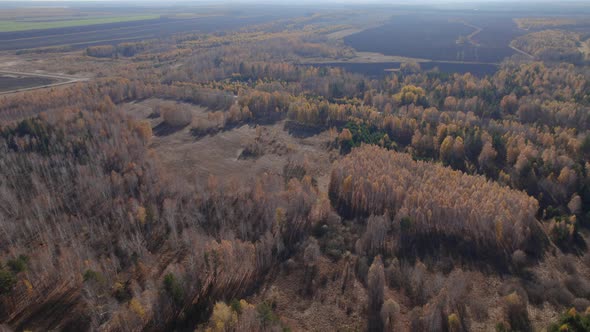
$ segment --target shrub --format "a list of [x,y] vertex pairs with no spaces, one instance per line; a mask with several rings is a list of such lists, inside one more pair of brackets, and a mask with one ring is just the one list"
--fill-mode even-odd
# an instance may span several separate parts
[[448,316],[448,321],[449,331],[452,332],[459,332],[461,329],[461,322],[458,315],[454,313]]
[[577,273],[576,263],[576,259],[571,255],[567,255],[562,257],[559,261],[559,267],[564,270],[567,274],[572,275]]
[[129,308],[136,314],[141,318],[144,318],[146,314],[144,307],[142,305],[137,299],[133,298],[129,303]]
[[568,276],[565,280],[565,285],[569,291],[578,297],[585,298],[590,297],[590,283],[582,275],[576,274]]
[[232,310],[238,314],[238,315],[242,313],[242,303],[238,300],[234,298],[230,302],[230,306]]
[[24,255],[20,255],[15,259],[9,260],[7,263],[8,267],[15,273],[18,273],[26,270],[29,259],[28,256]]
[[468,299],[469,303],[468,304],[470,311],[472,315],[477,321],[481,321],[485,320],[489,317],[489,313],[488,311],[489,309],[487,305],[481,298],[477,297],[469,297]]
[[496,332],[510,332],[510,330],[507,326],[507,324],[503,322],[500,322],[496,324],[495,329]]
[[0,295],[6,294],[10,292],[13,288],[17,281],[16,276],[11,271],[7,271],[3,269],[0,269]]
[[555,305],[569,306],[576,297],[565,287],[560,283],[556,281],[557,285],[554,287],[546,290],[547,300],[551,303]]
[[537,281],[537,277],[533,274],[533,280],[528,280],[523,282],[523,286],[525,290],[530,303],[536,305],[540,305],[546,300],[547,294],[547,290],[544,285]]
[[173,300],[175,304],[179,305],[183,302],[184,298],[184,290],[182,285],[172,273],[170,273],[165,275],[164,280],[164,288]]
[[96,281],[100,282],[104,281],[104,277],[98,272],[90,269],[88,270],[86,270],[83,275],[83,279],[85,282],[90,281]]
[[130,287],[130,283],[128,282],[124,284],[120,282],[116,282],[113,288],[113,292],[116,299],[120,302],[126,302],[130,300],[131,300],[132,296],[131,288]]
[[573,307],[560,317],[559,321],[550,325],[548,329],[549,332],[567,331],[568,332],[585,332],[590,331],[590,312],[588,309],[584,314],[579,314]]
[[572,301],[572,306],[577,310],[582,312],[588,308],[590,308],[590,301],[584,298],[577,298]]
[[274,312],[273,313],[272,305],[267,302],[263,302],[258,305],[256,309],[257,309],[258,317],[260,321],[262,326],[267,327],[272,325],[279,320],[278,319],[278,318]]
[[520,271],[521,269],[525,267],[527,258],[525,253],[521,250],[516,250],[512,255],[512,263],[515,267],[516,269]]
[[577,220],[575,216],[571,216],[569,217],[556,217],[551,223],[549,227],[551,236],[553,240],[557,245],[567,248],[575,243],[574,238],[577,232]]

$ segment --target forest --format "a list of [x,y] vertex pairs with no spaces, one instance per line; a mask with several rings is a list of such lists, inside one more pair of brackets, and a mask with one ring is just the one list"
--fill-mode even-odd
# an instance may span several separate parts
[[[0,331],[522,331],[590,331],[590,69],[586,51],[590,30],[581,16],[548,16],[515,5],[513,16],[482,6],[479,38],[461,6],[444,10],[444,17],[427,23],[438,7],[349,6],[270,7],[267,20],[245,15],[260,7],[195,7],[161,8],[163,14],[185,22],[159,35],[52,47],[41,45],[0,52],[0,72],[21,72],[23,77],[66,77],[70,80],[56,86],[30,85],[0,95]],[[495,71],[474,74],[459,65],[478,65],[466,60],[441,71],[426,60],[395,52],[396,43],[387,44],[389,54],[368,54],[346,41],[378,33],[416,17],[432,26],[419,32],[425,46],[432,29],[453,28],[438,35],[454,60],[457,47],[484,53],[486,47],[510,52],[492,54]],[[188,25],[231,20],[232,14],[242,18],[224,29],[189,30]],[[351,69],[359,64],[380,67],[378,76]],[[35,17],[29,9],[10,12],[21,21]],[[156,10],[124,7],[127,16]],[[466,46],[455,44],[455,31],[464,34]],[[214,13],[201,22],[196,18],[201,9]],[[87,4],[78,13],[106,10]],[[491,43],[488,29],[504,33]],[[512,22],[508,28],[493,23],[493,19]],[[90,27],[87,34],[85,38],[106,27]],[[56,9],[55,20],[63,19],[64,9]],[[400,30],[390,41],[405,37]],[[379,66],[396,62],[395,69]]]

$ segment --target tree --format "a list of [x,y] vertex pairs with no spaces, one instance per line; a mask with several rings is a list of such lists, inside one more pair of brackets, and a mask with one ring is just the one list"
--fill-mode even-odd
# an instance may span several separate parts
[[395,323],[400,309],[399,304],[392,299],[389,299],[383,303],[381,310],[381,318],[383,326],[383,331],[395,331]]
[[135,130],[137,134],[142,140],[144,143],[148,144],[151,139],[153,135],[152,128],[150,123],[146,121],[141,121],[137,123]]
[[504,96],[501,101],[500,103],[500,107],[501,107],[503,112],[507,114],[514,114],[518,108],[518,98],[512,92],[512,94]]
[[9,293],[13,288],[15,285],[17,281],[16,277],[12,272],[2,269],[0,269],[0,295]]
[[443,141],[440,147],[440,153],[439,151],[440,159],[446,164],[451,164],[453,159],[453,150],[455,142],[454,138],[451,136],[446,136],[446,137]]
[[581,212],[582,206],[582,201],[579,195],[575,194],[574,194],[571,199],[567,206],[570,211],[570,213],[574,214],[578,214]]
[[232,331],[238,320],[237,312],[233,311],[231,307],[227,305],[223,302],[217,302],[214,307],[211,319],[214,331],[224,332],[227,331]]
[[510,325],[511,330],[516,331],[524,331],[522,332],[532,331],[531,323],[529,318],[526,304],[519,295],[515,292],[514,292],[505,297],[505,309],[506,317]]
[[[349,155],[335,163],[331,174],[329,193],[332,204],[341,214],[351,218],[387,214],[394,217],[393,222],[402,227],[401,238],[412,241],[400,241],[401,246],[407,247],[419,244],[426,248],[445,244],[448,237],[463,239],[470,252],[480,252],[489,258],[496,258],[495,263],[509,264],[510,255],[517,249],[531,251],[528,245],[535,243],[539,255],[547,242],[535,217],[539,206],[537,200],[520,191],[514,190],[479,176],[471,176],[431,162],[414,161],[410,155],[366,145],[356,149]],[[358,247],[362,249],[368,244],[380,245],[384,227],[372,222],[366,240],[364,234]],[[410,221],[408,231],[403,231],[404,220]],[[459,250],[458,254],[464,255],[467,250]],[[455,140],[447,136],[446,142]]]
[[562,314],[558,321],[550,325],[548,329],[549,332],[585,332],[590,331],[590,307],[584,312],[578,313],[575,308],[568,309],[566,313]]
[[402,106],[405,105],[409,105],[413,104],[419,106],[429,106],[426,99],[426,95],[425,91],[421,88],[413,85],[408,85],[403,87],[401,91],[393,96],[394,100],[397,104]]
[[375,256],[384,249],[386,235],[387,235],[388,226],[388,222],[384,216],[371,216],[367,221],[367,226],[365,231],[362,237],[358,241],[358,252],[370,256]]
[[419,63],[413,61],[411,62],[405,62],[400,65],[400,72],[404,74],[405,75],[409,75],[418,73],[421,71],[421,67]]
[[460,332],[461,330],[461,322],[458,315],[454,313],[448,316],[448,320],[449,332]]
[[382,322],[380,318],[380,314],[383,303],[385,282],[385,277],[383,264],[380,256],[376,256],[369,269],[367,278],[368,294],[369,319],[368,326],[370,331],[379,331],[383,329]]
[[178,127],[185,126],[191,123],[192,119],[192,113],[190,109],[186,106],[181,104],[172,104],[166,103],[159,106],[159,112],[162,117],[164,122],[169,125],[174,127]]
[[350,152],[354,144],[352,134],[350,130],[346,128],[344,128],[338,137],[338,141],[340,145],[342,153],[346,153]]
[[539,119],[541,112],[540,106],[536,104],[525,103],[520,105],[517,112],[519,117],[522,122],[526,123],[530,123],[534,122]]
[[306,247],[304,251],[304,264],[305,268],[304,279],[304,290],[307,295],[312,295],[314,290],[314,281],[318,271],[317,261],[321,255],[319,246],[317,241],[313,237],[309,243]]
[[179,305],[183,302],[185,294],[184,295],[184,290],[182,285],[175,276],[174,274],[170,273],[165,276],[163,282],[165,291],[167,292],[174,302],[175,304]]
[[269,303],[265,302],[261,302],[263,303],[258,304],[256,308],[258,315],[258,317],[263,328],[264,329],[268,328],[274,324],[279,320],[275,313],[273,311],[272,307]]
[[454,111],[456,110],[458,103],[457,99],[456,98],[452,96],[449,96],[445,98],[444,104],[444,108],[445,110]]
[[494,148],[491,142],[486,142],[483,146],[481,151],[477,159],[480,170],[481,171],[488,175],[492,175],[495,168],[495,160],[498,154]]

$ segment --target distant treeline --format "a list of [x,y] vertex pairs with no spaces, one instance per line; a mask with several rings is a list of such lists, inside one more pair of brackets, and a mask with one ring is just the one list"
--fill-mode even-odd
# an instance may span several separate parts
[[116,45],[107,45],[93,46],[86,48],[85,52],[88,56],[100,58],[115,58],[120,56],[127,57],[131,57],[147,49],[149,42],[144,41],[138,42],[123,43]]

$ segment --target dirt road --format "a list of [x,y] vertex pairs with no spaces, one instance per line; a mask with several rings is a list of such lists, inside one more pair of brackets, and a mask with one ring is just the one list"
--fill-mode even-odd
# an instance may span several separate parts
[[530,58],[530,59],[534,59],[534,56],[522,50],[517,48],[512,45],[509,45],[509,47],[513,49],[513,50]]

